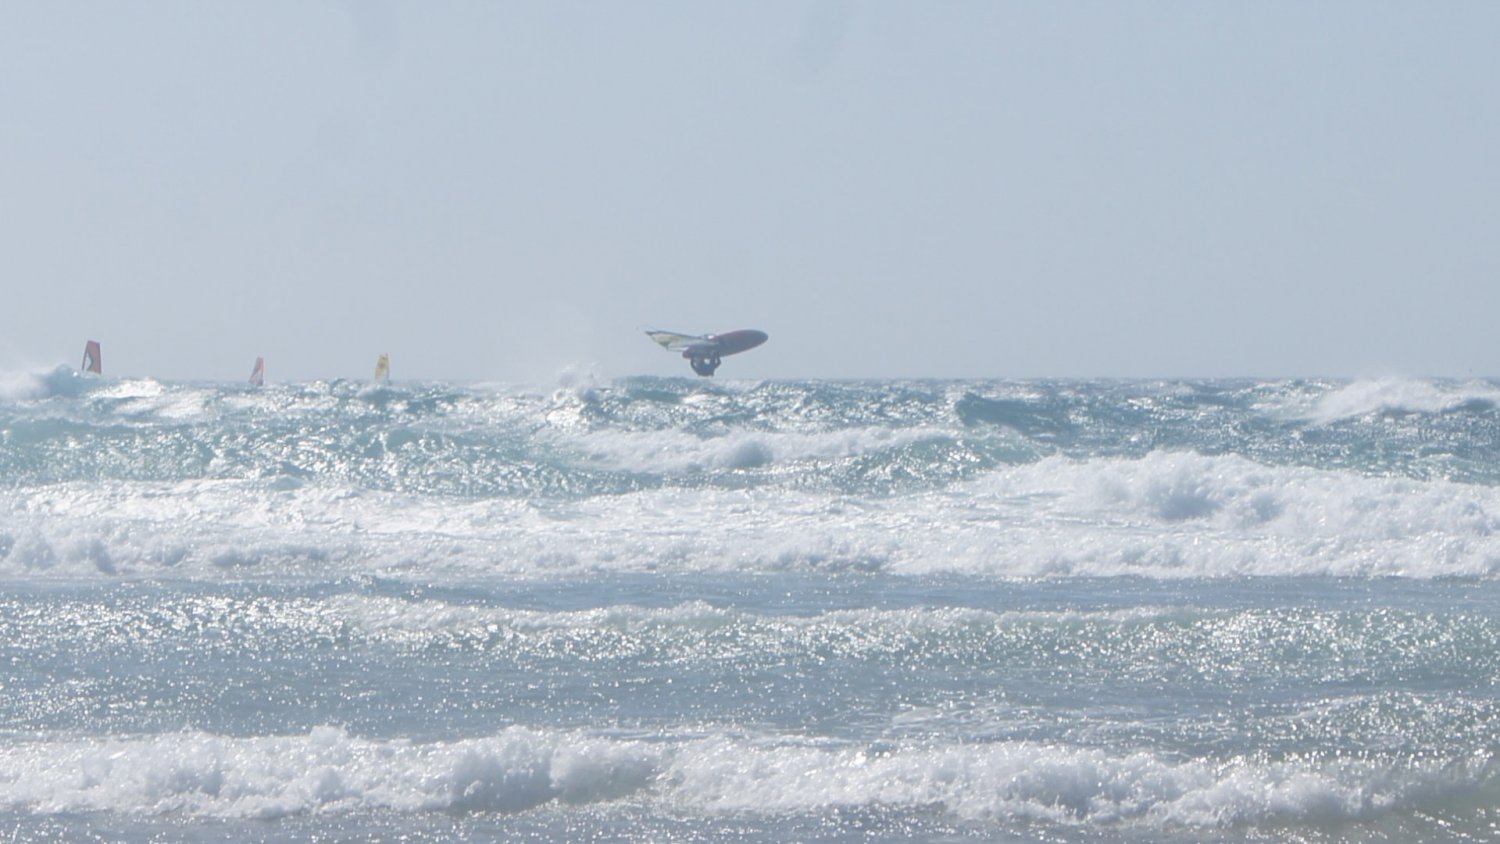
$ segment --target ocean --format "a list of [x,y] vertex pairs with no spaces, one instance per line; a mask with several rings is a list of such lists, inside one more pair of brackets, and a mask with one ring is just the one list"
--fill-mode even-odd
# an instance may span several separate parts
[[1481,841],[1500,837],[1500,381],[1426,379],[1127,381],[751,381],[570,375],[554,385],[322,382],[265,386],[85,377],[62,369],[0,377],[0,842],[833,841],[1260,842]]

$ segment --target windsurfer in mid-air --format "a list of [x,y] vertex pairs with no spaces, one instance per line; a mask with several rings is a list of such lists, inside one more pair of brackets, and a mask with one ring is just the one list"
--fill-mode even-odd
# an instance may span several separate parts
[[711,377],[720,365],[722,357],[756,348],[768,339],[767,333],[756,330],[737,330],[720,334],[698,335],[688,335],[665,331],[647,330],[646,334],[667,350],[681,353],[682,357],[688,360],[693,371],[700,376]]
[[709,377],[713,376],[717,368],[721,362],[721,357],[716,354],[708,357],[693,356],[689,358],[690,365],[694,372],[701,376]]

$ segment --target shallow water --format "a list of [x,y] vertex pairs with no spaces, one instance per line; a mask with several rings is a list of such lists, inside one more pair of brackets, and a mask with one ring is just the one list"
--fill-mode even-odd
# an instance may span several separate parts
[[7,381],[0,410],[0,828],[18,840],[237,841],[452,839],[1250,841],[1484,840],[1496,836],[1500,569],[1500,389],[1487,382],[710,382],[643,378],[541,389],[502,386],[307,384],[265,387],[84,378],[62,371]]

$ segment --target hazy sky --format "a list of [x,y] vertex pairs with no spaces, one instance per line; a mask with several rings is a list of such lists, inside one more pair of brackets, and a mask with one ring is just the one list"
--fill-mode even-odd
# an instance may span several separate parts
[[1488,2],[628,2],[3,2],[0,16],[0,370],[77,365],[85,338],[101,340],[108,373],[238,381],[263,354],[271,381],[370,376],[378,352],[389,351],[397,379],[550,382],[564,367],[596,367],[604,376],[692,374],[639,333],[645,326],[699,333],[754,326],[772,335],[766,347],[723,364],[729,378],[920,376],[1500,375],[1500,3]]

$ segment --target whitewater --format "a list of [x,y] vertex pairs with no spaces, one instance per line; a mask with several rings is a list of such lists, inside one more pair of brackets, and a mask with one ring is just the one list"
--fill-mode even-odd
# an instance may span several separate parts
[[324,382],[264,386],[86,376],[65,369],[0,376],[0,841],[400,841],[437,840],[1246,842],[1469,841],[1500,839],[1500,381],[1442,379],[1117,381],[748,381],[571,375],[554,385]]

